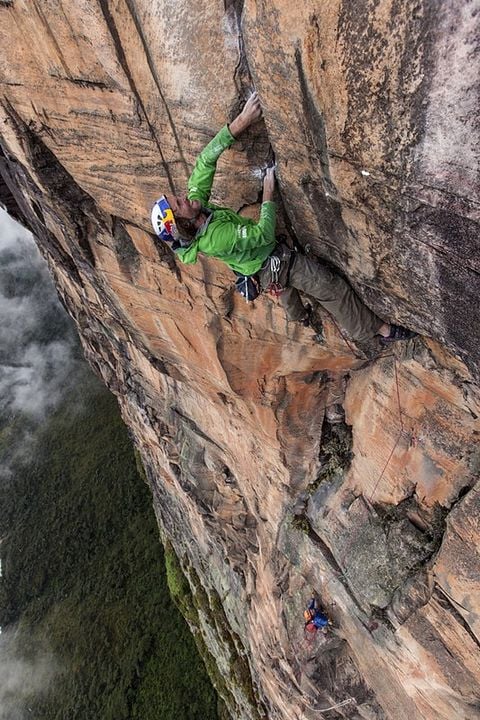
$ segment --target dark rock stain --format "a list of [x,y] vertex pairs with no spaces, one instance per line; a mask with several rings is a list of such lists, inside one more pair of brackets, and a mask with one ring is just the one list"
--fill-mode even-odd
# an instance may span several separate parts
[[[329,245],[333,245],[333,254],[337,256],[336,260],[341,263],[340,255],[346,246],[348,231],[342,217],[341,204],[336,198],[336,188],[331,178],[327,144],[325,122],[317,107],[309,89],[303,66],[300,49],[296,47],[295,52],[295,61],[302,98],[303,116],[306,122],[305,130],[313,153],[310,157],[311,173],[305,173],[302,177],[300,183],[316,216],[319,228],[319,238]],[[321,178],[317,180],[315,176],[319,165],[321,170]]]
[[76,77],[65,77],[63,79],[75,85],[86,88],[94,88],[104,90],[111,90],[107,83],[86,78]]
[[[401,178],[408,172],[410,165],[409,149],[424,135],[427,107],[424,101],[428,96],[430,82],[433,77],[433,44],[431,38],[431,30],[435,25],[439,5],[432,0],[422,3],[417,0],[394,0],[387,25],[389,35],[375,29],[374,15],[379,3],[368,0],[354,3],[344,0],[339,15],[337,38],[345,49],[343,63],[348,89],[348,113],[342,137],[347,149],[347,155],[356,162],[360,162],[364,153],[365,139],[362,127],[377,127],[379,143],[377,154],[385,171],[395,171]],[[397,44],[400,52],[395,51],[395,62],[390,66],[385,59],[387,51],[391,50]],[[375,68],[380,72],[379,82],[373,82]],[[405,39],[399,34],[404,26]]]
[[0,147],[0,204],[6,209],[10,216],[18,220],[23,221],[22,212],[15,196],[14,188],[14,184],[8,182],[8,162],[4,154],[1,145]]
[[302,98],[302,105],[305,119],[308,124],[305,128],[311,142],[313,151],[320,164],[325,190],[331,193],[335,193],[336,189],[331,180],[327,147],[325,123],[322,115],[319,111],[313,99],[307,83],[303,66],[301,52],[298,46],[295,50],[295,63],[297,71]]
[[113,218],[112,232],[115,244],[115,249],[120,267],[130,280],[132,280],[138,269],[140,262],[140,256],[129,234],[124,225],[118,218]]
[[82,251],[83,257],[91,267],[95,267],[95,259],[90,242],[90,235],[94,232],[92,220],[96,215],[96,208],[94,200],[76,183],[74,179],[44,142],[20,116],[10,103],[3,103],[6,111],[17,130],[18,136],[24,146],[32,166],[42,183],[59,206],[66,205],[77,210],[73,224],[78,244]]

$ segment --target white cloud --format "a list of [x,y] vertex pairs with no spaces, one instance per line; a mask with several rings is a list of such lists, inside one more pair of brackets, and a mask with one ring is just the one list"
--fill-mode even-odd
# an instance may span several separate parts
[[76,342],[71,325],[57,299],[54,287],[45,263],[36,247],[31,234],[10,218],[4,211],[0,210],[0,401],[3,408],[13,413],[22,412],[38,420],[55,407],[61,397],[62,391],[76,364],[75,355]]
[[30,711],[30,705],[35,698],[37,698],[49,689],[54,678],[58,671],[57,666],[49,652],[37,650],[29,660],[23,659],[15,649],[15,633],[12,627],[8,632],[1,635],[0,642],[0,720],[26,720],[33,717]]

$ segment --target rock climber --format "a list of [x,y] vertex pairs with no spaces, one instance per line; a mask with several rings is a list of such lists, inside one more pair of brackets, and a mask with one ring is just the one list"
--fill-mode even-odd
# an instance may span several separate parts
[[314,634],[320,629],[326,629],[328,626],[328,618],[319,608],[315,596],[312,596],[306,609],[304,612],[304,618],[305,622],[304,629],[305,633]]
[[259,289],[272,291],[279,297],[289,320],[308,323],[309,311],[302,302],[298,290],[311,295],[331,314],[340,327],[344,328],[356,342],[365,343],[378,334],[384,344],[412,337],[415,333],[400,326],[384,322],[365,305],[346,281],[323,264],[289,248],[286,244],[278,243],[275,235],[276,207],[273,200],[275,180],[273,167],[267,168],[263,182],[263,199],[258,222],[241,216],[230,209],[213,205],[209,200],[218,157],[254,122],[261,117],[259,97],[255,91],[246,102],[242,111],[230,124],[223,127],[200,154],[188,182],[187,195],[164,195],[154,204],[151,217],[153,226],[158,237],[170,244],[179,260],[186,264],[195,263],[199,253],[219,259],[229,266],[238,277],[236,285],[247,299],[254,299]]

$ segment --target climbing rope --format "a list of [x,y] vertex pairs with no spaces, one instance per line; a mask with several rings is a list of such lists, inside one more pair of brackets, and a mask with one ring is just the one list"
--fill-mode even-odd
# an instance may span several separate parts
[[363,357],[359,356],[358,351],[353,346],[344,333],[343,329],[339,325],[334,318],[329,312],[329,316],[337,330],[339,334],[343,340],[354,357],[358,359],[365,359],[365,355],[366,354],[362,353]]
[[334,705],[330,707],[326,708],[319,709],[318,712],[321,714],[344,706],[351,703],[355,703],[356,705],[356,700],[353,698],[347,698],[341,702]]
[[371,501],[388,467],[397,447],[401,437],[404,433],[403,413],[400,400],[400,393],[397,366],[397,360],[395,354],[390,355],[394,360],[394,376],[395,380],[399,419],[400,425],[400,430],[391,451],[368,499],[370,501]]
[[[388,353],[377,357],[376,360],[393,357],[395,386],[397,403],[399,424],[400,428],[394,444],[369,497],[365,497],[366,503],[370,503],[381,481],[385,474],[401,438],[406,432],[404,422],[404,413],[402,407],[400,396],[400,387],[397,364],[397,359],[394,353]],[[343,572],[339,572],[332,569],[332,574],[338,579],[342,578],[347,580],[349,575],[348,569]],[[314,635],[310,640],[304,636],[303,642],[299,645],[305,650],[312,645],[315,639]],[[410,447],[415,447],[418,441],[418,439],[413,432],[413,427],[410,435]],[[318,711],[321,713],[341,706],[353,701],[353,699],[350,699],[330,708]],[[347,344],[348,340],[344,337],[339,328],[340,333]]]
[[[400,429],[397,437],[388,457],[380,474],[376,481],[372,491],[369,496],[365,496],[365,499],[370,506],[370,504],[377,489],[389,465],[397,447],[401,437],[405,434],[405,430],[403,418],[404,413],[402,409],[400,397],[400,390],[397,366],[397,359],[394,353],[391,353],[381,356],[382,358],[393,357],[394,363],[394,373],[398,411]],[[348,581],[349,573],[348,569],[343,572],[339,572],[332,570],[333,574],[338,578],[342,578]],[[345,552],[345,556],[348,555],[355,542],[353,538]],[[416,441],[415,435],[412,435],[410,439]]]
[[[320,714],[342,707],[352,703],[357,704],[356,698],[351,697],[347,698],[336,704],[326,708],[320,708],[319,710],[317,703],[314,703],[303,695],[302,701],[303,699],[304,708],[308,708]],[[303,665],[300,661],[298,655],[294,655],[292,659],[294,659],[301,677],[304,674],[304,670]],[[287,699],[290,699],[293,693],[293,689],[292,688]],[[297,680],[297,689],[302,693],[300,686]],[[307,676],[310,686],[314,688],[313,684]]]

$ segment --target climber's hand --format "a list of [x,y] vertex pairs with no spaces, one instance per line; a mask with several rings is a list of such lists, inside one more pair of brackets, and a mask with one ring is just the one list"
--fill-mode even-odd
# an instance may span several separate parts
[[259,119],[262,113],[260,102],[258,95],[255,90],[248,99],[241,113],[243,117],[245,123],[247,123],[247,126]]
[[263,184],[263,202],[265,202],[273,200],[274,189],[275,185],[275,167],[271,166],[266,169]]
[[236,137],[249,127],[252,123],[259,119],[262,113],[260,103],[257,92],[255,90],[249,98],[240,114],[230,123],[229,129],[233,136]]

